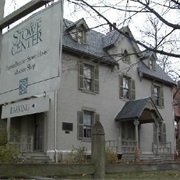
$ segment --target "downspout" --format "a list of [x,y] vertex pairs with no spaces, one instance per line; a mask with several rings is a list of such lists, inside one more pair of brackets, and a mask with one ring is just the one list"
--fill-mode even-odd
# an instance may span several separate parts
[[55,159],[55,163],[59,162],[58,161],[58,157],[57,144],[57,116],[58,112],[57,114],[58,100],[58,94],[56,89],[54,92],[54,148],[55,156],[54,154]]

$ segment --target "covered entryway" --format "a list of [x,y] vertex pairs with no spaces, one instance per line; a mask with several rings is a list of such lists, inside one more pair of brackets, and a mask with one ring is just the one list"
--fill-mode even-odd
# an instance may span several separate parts
[[44,117],[44,113],[37,113],[39,114],[35,114],[18,117],[11,118],[10,138],[10,141],[15,143],[18,147],[21,153],[22,152],[43,152],[44,150],[44,124],[45,122]]
[[145,99],[141,99],[127,102],[122,109],[118,114],[115,119],[115,121],[116,121],[120,131],[118,139],[117,151],[118,151],[124,154],[134,154],[137,149],[141,154],[141,155],[145,154],[148,156],[156,155],[161,154],[170,154],[171,152],[171,144],[170,142],[166,142],[165,125],[163,122],[162,116],[160,114],[157,108],[153,102],[151,98],[143,98]]

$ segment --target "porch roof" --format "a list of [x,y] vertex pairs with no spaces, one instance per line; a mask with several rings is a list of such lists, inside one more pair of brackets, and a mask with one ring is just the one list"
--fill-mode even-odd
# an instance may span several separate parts
[[[126,103],[122,109],[118,114],[115,119],[117,121],[130,120],[137,119],[141,120],[142,124],[143,123],[147,122],[146,123],[154,121],[154,119],[157,119],[161,121],[163,120],[162,117],[159,112],[157,108],[150,97],[145,98],[141,99],[126,102]],[[151,113],[147,116],[147,113],[144,117],[145,112],[146,113],[149,112]]]

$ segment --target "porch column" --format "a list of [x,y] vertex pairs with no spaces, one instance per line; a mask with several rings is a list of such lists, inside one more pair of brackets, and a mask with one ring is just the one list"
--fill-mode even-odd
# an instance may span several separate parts
[[139,121],[136,119],[135,121],[134,119],[135,131],[135,136],[137,144],[137,148],[139,148],[139,140],[138,133],[139,135],[138,130]]
[[157,148],[157,152],[155,153],[159,154],[159,131],[158,133],[159,127],[159,123],[155,123],[156,127],[156,138]]

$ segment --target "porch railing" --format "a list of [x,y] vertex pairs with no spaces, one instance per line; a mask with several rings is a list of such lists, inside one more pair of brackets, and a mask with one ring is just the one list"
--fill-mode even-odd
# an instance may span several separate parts
[[137,144],[135,140],[122,140],[122,152],[127,153],[134,153],[135,151],[136,144]]
[[11,138],[11,139],[10,141],[16,144],[17,148],[21,151],[19,152],[33,152],[33,136],[17,136],[19,137],[15,137]]
[[162,154],[171,154],[171,142],[162,142],[164,143],[159,143],[159,148],[157,147],[157,143],[153,143],[152,145],[153,151],[156,155],[157,153]]
[[120,140],[110,140],[106,141],[106,147],[114,151],[114,152],[129,153],[134,153],[136,145],[137,144],[135,140],[124,140],[118,139]]

